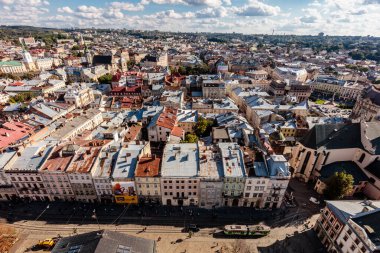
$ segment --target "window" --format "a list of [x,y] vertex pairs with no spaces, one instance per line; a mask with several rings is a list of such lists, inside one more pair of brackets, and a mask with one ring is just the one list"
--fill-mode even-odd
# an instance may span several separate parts
[[346,232],[350,235],[353,233],[351,232],[353,231],[349,230]]
[[363,153],[360,157],[358,161],[361,163],[362,163],[365,158],[365,153]]
[[246,190],[249,190],[247,191],[251,190],[252,187],[251,186],[247,186]]
[[248,198],[250,194],[249,193],[245,193],[245,197]]
[[346,234],[343,238],[344,241],[347,241],[348,240],[348,236]]
[[353,252],[356,248],[356,247],[353,243],[350,248]]
[[358,245],[360,242],[358,238],[356,238],[355,241],[356,244]]

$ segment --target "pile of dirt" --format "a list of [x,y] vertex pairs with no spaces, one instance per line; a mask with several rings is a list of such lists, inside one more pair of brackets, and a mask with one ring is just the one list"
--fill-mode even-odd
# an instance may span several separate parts
[[0,252],[5,253],[9,252],[10,249],[16,241],[17,237],[14,229],[5,225],[0,224]]

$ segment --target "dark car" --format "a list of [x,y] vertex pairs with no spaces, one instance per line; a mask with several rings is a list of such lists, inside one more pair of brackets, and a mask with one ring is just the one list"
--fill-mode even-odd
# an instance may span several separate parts
[[184,229],[181,231],[186,232],[191,232],[189,231],[193,232],[197,232],[201,229],[198,228],[196,224],[190,224],[186,225]]

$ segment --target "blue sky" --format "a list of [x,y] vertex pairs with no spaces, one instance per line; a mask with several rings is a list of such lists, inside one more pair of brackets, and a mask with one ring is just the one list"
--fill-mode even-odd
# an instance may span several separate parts
[[317,34],[321,32],[331,35],[369,35],[380,36],[380,22],[378,22],[378,16],[380,12],[380,0],[114,0],[0,0],[0,25],[28,25],[63,28],[76,27],[121,28],[151,30],[209,32],[239,32],[247,34],[254,34],[258,33],[271,34],[274,29],[277,34]]

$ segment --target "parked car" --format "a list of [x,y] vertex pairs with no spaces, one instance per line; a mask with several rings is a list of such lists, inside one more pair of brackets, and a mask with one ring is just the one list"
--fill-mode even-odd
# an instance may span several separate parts
[[181,231],[186,232],[191,232],[189,231],[193,232],[197,232],[201,229],[198,228],[196,224],[190,224],[186,225],[184,229]]

